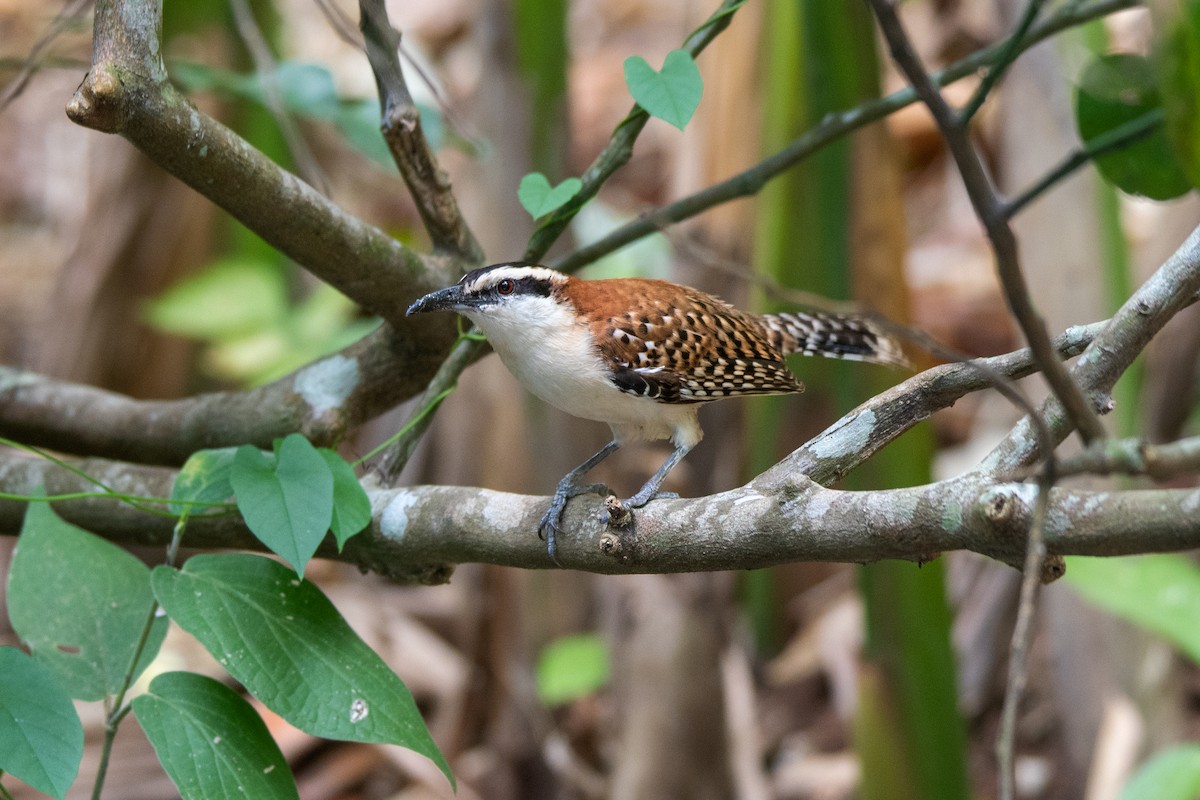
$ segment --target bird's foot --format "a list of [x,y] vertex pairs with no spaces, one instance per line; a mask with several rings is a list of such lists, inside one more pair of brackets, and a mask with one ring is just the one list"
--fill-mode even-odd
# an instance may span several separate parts
[[546,542],[548,555],[553,563],[558,564],[556,536],[561,532],[560,524],[568,502],[571,498],[584,494],[594,493],[603,496],[610,494],[608,487],[602,484],[573,485],[560,483],[551,499],[551,503],[539,522],[538,529],[539,537]]

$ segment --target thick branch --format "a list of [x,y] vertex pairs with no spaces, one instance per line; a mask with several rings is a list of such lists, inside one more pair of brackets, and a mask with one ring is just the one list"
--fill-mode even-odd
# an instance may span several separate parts
[[[601,499],[587,496],[571,501],[560,543],[560,561],[573,569],[612,574],[747,569],[800,561],[863,563],[888,558],[924,561],[950,550],[968,549],[1020,567],[1035,493],[1029,484],[994,484],[978,473],[921,487],[875,492],[844,492],[824,488],[802,476],[789,484],[764,487],[758,483],[705,498],[654,501],[637,513],[634,530],[617,533],[604,526]],[[456,563],[478,562],[529,568],[553,567],[535,530],[547,499],[470,488],[424,486],[372,492],[374,523],[368,531],[352,539],[340,556],[330,541],[321,553],[400,580],[445,581]],[[1050,554],[1115,555],[1200,548],[1200,489],[1092,492],[1055,489],[1050,498],[1046,544]],[[55,510],[74,523],[124,544],[165,545],[171,536],[172,520],[145,515],[110,499],[56,502]],[[0,453],[0,483],[15,493],[32,493],[42,484],[50,495],[92,488],[78,478],[40,460]],[[120,491],[161,496],[168,492],[175,473],[162,468],[135,467],[92,459],[78,465]],[[234,514],[213,519],[192,519],[184,545],[191,548],[259,547]],[[24,503],[0,500],[0,533],[16,533]]]
[[0,436],[64,452],[156,464],[181,464],[194,450],[250,443],[269,449],[272,439],[298,431],[319,445],[334,445],[353,429],[423,389],[425,376],[438,368],[439,354],[395,333],[387,324],[339,353],[321,359],[271,384],[243,391],[214,392],[178,400],[140,400],[88,386],[59,381],[29,372],[0,366]]

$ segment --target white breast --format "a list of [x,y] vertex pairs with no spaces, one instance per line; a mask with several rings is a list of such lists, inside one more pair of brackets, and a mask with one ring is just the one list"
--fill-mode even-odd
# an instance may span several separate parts
[[490,307],[484,312],[464,312],[480,328],[510,371],[526,389],[546,402],[574,416],[609,423],[618,440],[671,438],[679,444],[686,442],[693,445],[701,439],[695,406],[665,404],[623,392],[611,382],[609,369],[602,359],[586,324],[581,324],[572,311],[550,298],[532,296],[515,299],[504,305]]

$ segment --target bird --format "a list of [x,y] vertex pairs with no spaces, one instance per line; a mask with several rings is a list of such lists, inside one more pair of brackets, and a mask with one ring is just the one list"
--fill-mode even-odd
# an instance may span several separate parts
[[783,360],[787,354],[798,353],[902,366],[909,365],[898,342],[873,321],[860,316],[811,312],[754,314],[739,310],[713,295],[669,281],[645,278],[584,279],[533,263],[505,262],[468,271],[456,284],[424,295],[407,309],[406,315],[445,311],[459,312],[480,329],[509,371],[531,394],[573,416],[608,423],[613,440],[561,478],[538,527],[551,561],[557,564],[557,539],[568,500],[585,493],[608,493],[606,486],[583,484],[583,476],[629,441],[670,439],[675,448],[660,467],[624,505],[639,509],[658,496],[665,477],[703,438],[697,410],[705,403],[738,396],[794,394],[804,389]]

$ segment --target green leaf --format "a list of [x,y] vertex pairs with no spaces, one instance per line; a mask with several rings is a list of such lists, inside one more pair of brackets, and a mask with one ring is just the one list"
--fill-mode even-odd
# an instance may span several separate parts
[[627,85],[635,101],[650,115],[657,117],[682,130],[690,120],[699,104],[703,90],[703,83],[699,69],[690,54],[684,50],[672,50],[666,57],[661,71],[656,71],[641,56],[631,56],[624,61],[624,72]]
[[37,790],[62,799],[76,777],[83,752],[83,730],[70,696],[44,667],[16,648],[0,646],[0,771],[10,773]]
[[275,458],[249,445],[240,446],[235,456],[230,477],[238,507],[251,531],[269,548],[290,564],[300,576],[330,527],[333,513],[333,477],[326,462],[308,440],[299,434],[290,434],[279,445]]
[[204,340],[221,341],[243,336],[278,324],[287,313],[287,289],[284,274],[278,265],[250,259],[226,259],[217,261],[200,273],[179,281],[163,294],[147,304],[145,316],[151,325],[166,332]]
[[161,764],[185,800],[242,797],[269,800],[276,798],[298,798],[299,794],[286,761],[261,718],[241,696],[216,680],[189,672],[168,672],[154,678],[147,692],[133,699],[132,707]]
[[525,210],[536,220],[563,206],[577,194],[582,187],[582,181],[576,177],[567,178],[552,189],[547,178],[541,173],[536,172],[523,176],[518,188],[518,198]]
[[1174,3],[1151,3],[1150,9],[1157,38],[1154,62],[1161,91],[1167,126],[1167,137],[1179,162],[1194,186],[1200,186],[1200,2],[1194,0]]
[[[171,497],[173,501],[170,506],[172,513],[181,514],[188,505],[186,501],[210,503],[223,502],[232,497],[234,493],[230,478],[237,447],[226,448],[200,450],[191,455],[180,470],[173,485]],[[199,506],[192,509],[192,515],[212,512],[211,507]]]
[[1110,612],[1167,638],[1195,661],[1200,664],[1200,569],[1184,556],[1168,554],[1154,554],[1134,557],[1108,558],[1071,557],[1067,559],[1066,580],[1088,601]]
[[152,574],[156,596],[179,626],[196,637],[230,674],[262,702],[293,725],[313,735],[342,740],[399,744],[429,757],[454,783],[448,766],[432,740],[409,691],[380,658],[354,632],[320,590],[271,559],[247,554],[194,555],[181,571],[159,566]]
[[537,689],[540,698],[545,705],[558,705],[593,693],[608,683],[611,673],[607,644],[598,636],[591,633],[564,637],[552,642],[544,648],[539,659],[537,671]]
[[[11,625],[39,662],[50,669],[74,698],[95,701],[116,693],[123,683],[153,602],[147,567],[138,559],[118,547],[60,519],[46,502],[30,502],[11,567],[7,595]],[[134,675],[139,674],[156,655],[167,630],[165,617],[156,620]]]
[[1121,791],[1118,800],[1194,800],[1200,796],[1200,744],[1189,743],[1161,751],[1140,767]]
[[[1124,125],[1151,113],[1161,113],[1161,104],[1153,67],[1146,57],[1129,54],[1113,54],[1096,58],[1085,68],[1076,96],[1076,119],[1082,140],[1091,143]],[[1123,191],[1162,200],[1178,196],[1188,191],[1191,185],[1169,146],[1164,128],[1160,128],[1120,149],[1097,157],[1094,162],[1104,177]]]
[[333,513],[331,529],[337,541],[340,550],[348,539],[362,531],[371,520],[372,512],[370,500],[358,480],[352,467],[336,452],[327,448],[317,450],[325,460],[333,477]]

